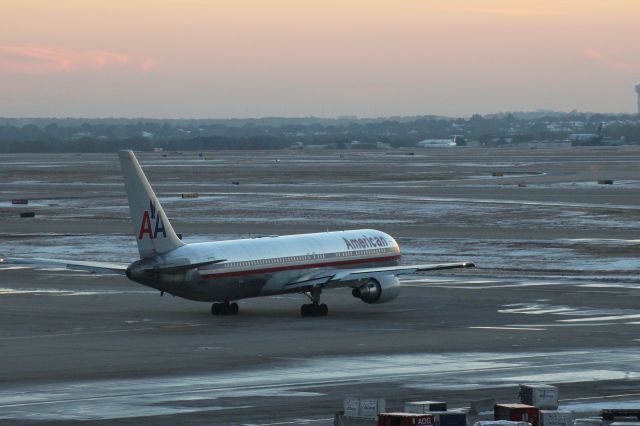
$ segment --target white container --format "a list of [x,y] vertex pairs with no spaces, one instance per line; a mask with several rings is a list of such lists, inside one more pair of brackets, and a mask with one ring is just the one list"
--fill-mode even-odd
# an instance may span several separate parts
[[573,417],[571,411],[553,410],[540,410],[540,426],[571,426]]
[[446,411],[447,407],[446,402],[430,401],[419,401],[415,402],[406,402],[404,411],[408,413],[426,413],[434,411]]
[[493,415],[494,413],[495,400],[492,398],[486,398],[488,399],[475,400],[470,402],[470,408],[468,414],[473,415],[488,414]]
[[503,420],[491,420],[489,421],[481,421],[475,422],[473,426],[532,426],[531,423],[526,422],[522,422]]
[[576,419],[573,421],[573,425],[576,426],[602,426],[603,424],[603,420],[601,419],[588,418],[585,418],[581,419]]
[[541,384],[520,384],[520,403],[534,406],[541,409],[552,410],[557,410],[558,406],[558,388],[554,386]]
[[359,408],[359,417],[366,418],[376,419],[379,413],[382,413],[386,411],[386,403],[385,399],[362,399],[361,397]]
[[351,417],[358,417],[360,414],[360,398],[344,398],[343,404],[344,416]]

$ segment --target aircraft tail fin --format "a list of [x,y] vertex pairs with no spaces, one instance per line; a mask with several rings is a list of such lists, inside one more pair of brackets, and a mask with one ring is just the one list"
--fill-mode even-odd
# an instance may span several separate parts
[[176,234],[134,154],[132,150],[123,150],[118,152],[124,179],[129,205],[133,228],[141,258],[147,258],[168,252],[184,245]]

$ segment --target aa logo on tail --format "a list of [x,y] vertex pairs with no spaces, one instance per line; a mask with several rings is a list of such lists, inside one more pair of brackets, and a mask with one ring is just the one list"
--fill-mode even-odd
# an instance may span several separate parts
[[[141,240],[146,234],[151,239],[157,238],[159,232],[161,232],[162,236],[166,238],[166,233],[164,225],[159,213],[157,215],[156,209],[151,200],[149,203],[149,210],[144,211],[138,236],[138,239]],[[155,226],[152,227],[152,221],[155,221]]]

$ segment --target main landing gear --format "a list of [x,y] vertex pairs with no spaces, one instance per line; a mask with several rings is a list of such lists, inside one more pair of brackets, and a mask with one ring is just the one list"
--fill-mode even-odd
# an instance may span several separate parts
[[211,312],[213,316],[222,315],[237,315],[239,311],[238,303],[232,303],[226,302],[224,303],[213,303],[211,307]]
[[321,288],[314,288],[309,292],[304,294],[313,302],[311,303],[302,305],[300,312],[303,317],[316,316],[326,316],[328,313],[328,308],[326,304],[320,304]]

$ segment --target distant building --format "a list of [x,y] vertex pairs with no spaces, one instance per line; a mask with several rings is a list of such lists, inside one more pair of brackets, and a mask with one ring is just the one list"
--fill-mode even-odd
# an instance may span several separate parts
[[546,140],[542,141],[535,141],[527,142],[526,145],[529,148],[533,149],[556,148],[569,148],[572,146],[572,142],[566,141],[551,141]]
[[596,145],[600,144],[602,137],[598,134],[591,133],[589,134],[570,134],[567,139],[567,141],[574,145]]
[[451,147],[456,146],[455,140],[450,139],[426,139],[421,141],[417,142],[417,146],[425,148],[430,148]]
[[453,135],[453,144],[456,146],[467,146],[468,142],[467,141],[464,137],[463,135]]

